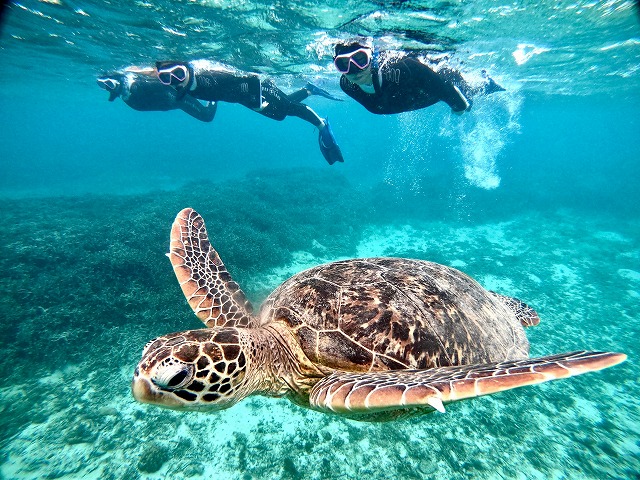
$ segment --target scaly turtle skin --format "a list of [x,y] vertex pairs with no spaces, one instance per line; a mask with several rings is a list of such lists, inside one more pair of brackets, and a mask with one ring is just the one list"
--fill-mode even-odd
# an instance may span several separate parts
[[443,410],[446,403],[602,369],[622,362],[627,356],[618,353],[581,351],[528,359],[529,345],[522,327],[539,324],[538,314],[521,301],[485,290],[477,282],[458,270],[431,262],[394,258],[374,258],[340,261],[311,268],[285,281],[266,299],[258,315],[252,315],[252,307],[209,242],[203,218],[190,208],[179,213],[172,227],[169,258],[189,304],[207,328],[161,336],[147,344],[133,378],[132,391],[136,400],[175,409],[207,411],[227,408],[249,395],[285,396],[297,404],[323,412],[339,414],[359,420],[379,421]]

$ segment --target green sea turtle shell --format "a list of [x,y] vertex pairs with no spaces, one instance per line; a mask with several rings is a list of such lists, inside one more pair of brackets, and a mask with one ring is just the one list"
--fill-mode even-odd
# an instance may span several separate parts
[[473,364],[528,358],[529,346],[524,330],[514,313],[497,298],[464,273],[446,266],[426,261],[391,258],[374,258],[340,261],[314,267],[293,276],[277,288],[263,303],[260,314],[262,323],[273,321],[285,324],[298,341],[303,352],[314,364],[325,368],[349,371],[379,371],[403,369],[424,369],[442,366]]

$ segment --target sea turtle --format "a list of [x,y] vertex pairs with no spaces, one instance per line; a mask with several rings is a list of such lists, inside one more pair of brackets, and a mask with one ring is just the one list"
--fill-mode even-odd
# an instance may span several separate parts
[[207,328],[169,334],[152,340],[145,346],[131,385],[135,399],[173,409],[207,411],[228,408],[249,395],[284,396],[299,405],[360,420],[379,421],[443,410],[445,403],[598,370],[620,363],[627,357],[621,353],[581,351],[528,359],[529,344],[522,327],[539,323],[537,313],[521,301],[485,290],[475,281],[458,270],[432,262],[395,258],[370,258],[346,260],[321,265],[294,275],[268,296],[257,315],[211,245],[202,217],[192,209],[183,209],[172,226],[169,257],[188,303]]

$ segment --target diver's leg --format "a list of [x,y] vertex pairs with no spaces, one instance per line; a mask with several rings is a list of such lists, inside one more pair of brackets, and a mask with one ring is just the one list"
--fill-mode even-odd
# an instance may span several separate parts
[[470,109],[472,104],[472,100],[473,92],[470,86],[459,71],[444,67],[436,73],[441,80],[442,84],[441,91],[442,100],[446,102],[451,107],[454,112],[460,114]]
[[[465,80],[460,72],[449,68],[445,68],[437,72],[444,77],[447,83],[452,85],[458,91],[458,97],[464,97],[469,103],[467,110],[471,108],[473,97],[484,95],[488,95],[496,92],[505,91],[505,89],[499,85],[483,71],[483,75],[486,80],[485,82],[479,85],[476,84],[472,85]],[[457,101],[456,95],[452,94],[448,96],[453,99],[452,102]]]
[[324,126],[325,122],[312,108],[304,104],[291,102],[287,109],[287,116],[295,116],[304,120],[312,124],[320,129]]
[[299,90],[288,95],[287,96],[290,101],[295,103],[299,103],[307,98],[312,94],[305,88],[303,88]]
[[[318,115],[308,106],[302,103],[291,101],[290,97],[283,92],[271,82],[268,84],[263,84],[263,89],[262,93],[266,106],[259,112],[270,118],[281,120],[288,116],[296,116],[312,124],[318,128],[324,127],[324,120]],[[297,95],[300,92],[295,92],[291,95]]]

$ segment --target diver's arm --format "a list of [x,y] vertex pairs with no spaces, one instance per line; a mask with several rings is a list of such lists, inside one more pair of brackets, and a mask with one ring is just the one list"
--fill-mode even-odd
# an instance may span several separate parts
[[359,102],[362,103],[363,98],[367,97],[367,93],[362,90],[357,84],[350,81],[343,75],[340,78],[340,87],[345,93]]
[[192,96],[187,94],[177,101],[179,108],[188,114],[197,119],[204,122],[210,122],[214,119],[217,109],[217,102],[210,102],[205,106]]
[[385,106],[380,101],[379,95],[375,94],[371,94],[366,92],[356,84],[350,81],[343,75],[340,77],[340,87],[346,94],[361,104],[370,112],[376,114],[390,113],[385,110]]

